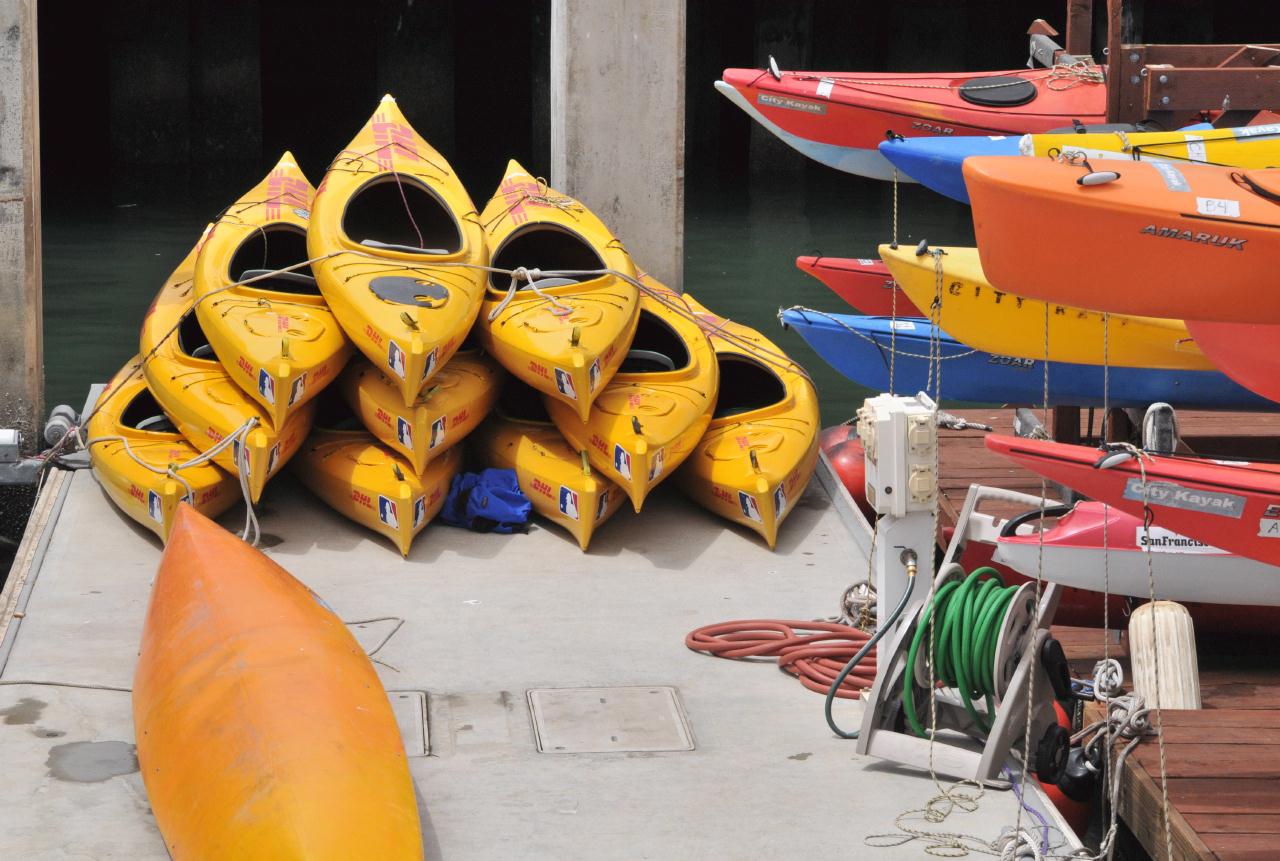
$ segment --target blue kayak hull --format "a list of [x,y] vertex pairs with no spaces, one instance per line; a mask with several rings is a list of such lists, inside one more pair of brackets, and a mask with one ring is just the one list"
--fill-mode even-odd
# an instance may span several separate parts
[[[889,391],[890,318],[827,313],[793,308],[782,313],[783,326],[797,332],[831,366],[852,381],[877,391]],[[1110,368],[1110,406],[1144,408],[1160,400],[1181,408],[1266,411],[1280,410],[1280,405],[1249,392],[1218,371],[1191,371],[1114,367]],[[943,332],[941,339],[941,395],[944,399],[1020,405],[1040,405],[1044,398],[1044,362],[1010,357],[973,350]],[[923,318],[897,318],[895,391],[910,394],[927,389],[930,322]],[[1101,366],[1048,362],[1049,405],[1093,407],[1103,406],[1104,370]]]
[[957,137],[925,137],[888,140],[879,144],[879,150],[891,164],[922,185],[948,197],[969,204],[969,197],[963,176],[962,167],[964,159],[971,156],[1014,156],[1019,154],[1019,136],[961,136]]

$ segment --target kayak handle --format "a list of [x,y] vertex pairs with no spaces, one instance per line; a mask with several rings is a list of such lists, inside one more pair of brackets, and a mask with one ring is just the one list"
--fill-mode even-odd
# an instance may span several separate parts
[[1001,528],[999,535],[1002,538],[1014,536],[1018,527],[1038,518],[1061,517],[1071,512],[1075,506],[1066,504],[1060,504],[1051,506],[1047,506],[1042,510],[1038,508],[1032,509],[1009,519]]

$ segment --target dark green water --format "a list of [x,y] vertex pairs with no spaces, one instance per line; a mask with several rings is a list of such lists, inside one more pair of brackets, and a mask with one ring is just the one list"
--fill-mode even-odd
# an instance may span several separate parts
[[[794,267],[794,257],[804,254],[875,257],[875,246],[891,237],[891,187],[814,166],[792,176],[766,176],[720,185],[691,182],[686,206],[686,289],[715,311],[761,330],[808,368],[818,386],[827,425],[851,416],[866,393],[827,367],[796,335],[780,329],[777,309],[797,304],[840,312],[850,310],[822,284]],[[247,164],[195,179],[162,177],[131,193],[116,191],[117,202],[49,200],[45,208],[44,234],[46,403],[69,403],[79,408],[91,383],[106,380],[136,352],[139,321],[157,289],[197,239],[205,224],[258,178],[259,167]],[[936,243],[968,244],[973,240],[968,209],[910,184],[900,186],[900,241],[913,243],[923,236]],[[487,189],[474,189],[476,200],[487,196]]]

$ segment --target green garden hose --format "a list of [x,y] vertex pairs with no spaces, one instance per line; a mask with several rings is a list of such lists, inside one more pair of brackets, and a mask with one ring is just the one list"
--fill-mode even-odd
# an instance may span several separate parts
[[[972,719],[985,731],[990,731],[990,717],[994,712],[995,677],[994,665],[998,640],[1008,607],[1019,587],[1005,585],[998,571],[990,567],[982,567],[973,571],[962,581],[951,581],[938,588],[932,599],[922,610],[908,653],[904,675],[903,708],[912,730],[921,737],[928,735],[917,713],[912,689],[915,665],[920,648],[931,627],[936,628],[933,644],[933,676],[944,685],[958,690],[964,707]],[[973,702],[980,697],[985,700],[986,714],[978,712]]]

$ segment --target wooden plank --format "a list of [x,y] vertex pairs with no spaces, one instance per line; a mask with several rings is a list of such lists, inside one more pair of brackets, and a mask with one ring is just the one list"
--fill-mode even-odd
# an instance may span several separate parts
[[1149,855],[1157,861],[1214,861],[1214,855],[1183,816],[1182,809],[1174,805],[1173,794],[1174,786],[1187,781],[1171,781],[1169,819],[1173,850],[1172,859],[1166,851],[1162,796],[1158,778],[1153,779],[1143,767],[1131,760],[1126,763],[1118,806],[1119,814]]
[[[1280,750],[1249,745],[1206,743],[1179,744],[1176,748],[1166,745],[1166,774],[1170,779],[1225,775],[1230,775],[1230,779],[1253,778],[1280,780]],[[1129,756],[1133,762],[1144,766],[1151,775],[1160,773],[1159,745],[1153,740],[1140,746]],[[1201,738],[1213,738],[1212,734],[1206,732]],[[1280,783],[1276,794],[1280,797]]]
[[1276,842],[1276,835],[1271,833],[1255,834],[1208,834],[1205,839],[1206,844],[1214,854],[1218,861],[1274,861],[1278,853]]
[[[1177,725],[1169,723],[1166,712],[1162,725],[1167,749],[1204,744],[1209,740],[1215,745],[1235,745],[1244,747],[1280,745],[1280,722],[1273,722],[1272,726],[1242,725],[1225,725],[1207,720],[1200,725]],[[1269,711],[1258,710],[1252,713],[1275,714]],[[1210,709],[1206,714],[1211,717],[1218,713]],[[1178,756],[1182,756],[1181,749]]]
[[1191,111],[1224,109],[1224,97],[1229,96],[1229,109],[1265,109],[1275,103],[1277,91],[1280,91],[1280,67],[1250,68],[1177,67],[1151,71],[1145,78],[1144,109],[1151,111]]
[[1215,64],[1216,68],[1251,66],[1255,67],[1267,65],[1280,56],[1280,48],[1255,45],[1243,45],[1222,62]]
[[1067,53],[1077,56],[1086,56],[1092,54],[1092,32],[1093,0],[1068,0],[1067,7],[1065,49]]
[[[1280,787],[1274,779],[1204,777],[1178,779],[1170,782],[1170,800],[1182,814],[1257,814],[1280,815]],[[1141,766],[1135,765],[1133,771],[1146,773]]]
[[1232,815],[1188,814],[1183,818],[1202,836],[1221,833],[1228,834],[1236,833],[1243,834],[1280,834],[1280,814],[1238,814]]
[[1238,43],[1234,44],[1150,44],[1139,46],[1125,46],[1143,48],[1149,64],[1165,64],[1177,67],[1215,67],[1227,60],[1243,48],[1254,47],[1265,49],[1275,49],[1280,48],[1279,44],[1265,44],[1249,45]]
[[1259,730],[1280,729],[1280,712],[1269,710],[1235,710],[1204,709],[1202,710],[1164,710],[1160,716],[1164,726],[1170,731],[1183,728],[1205,732],[1238,728]]
[[0,593],[0,644],[4,641],[11,623],[21,617],[17,609],[23,589],[34,568],[35,556],[45,532],[55,520],[58,507],[58,498],[64,483],[71,480],[72,473],[61,469],[54,469],[38,495],[29,517],[3,589]]

